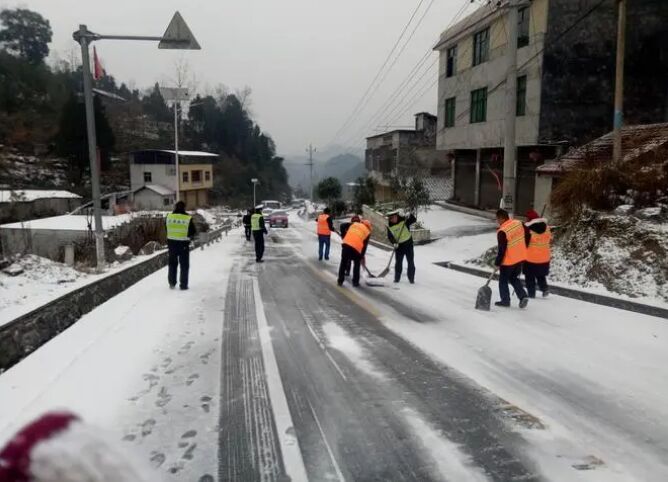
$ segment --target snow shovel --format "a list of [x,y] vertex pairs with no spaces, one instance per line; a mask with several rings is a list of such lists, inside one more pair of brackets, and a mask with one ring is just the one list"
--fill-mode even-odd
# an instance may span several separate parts
[[[379,278],[383,278],[387,276],[389,274],[390,270],[396,251],[397,248],[394,248],[391,257],[387,266],[377,277]],[[399,234],[399,238],[401,238],[401,234],[402,235],[406,225],[405,226],[405,222],[401,229]]]
[[497,270],[495,269],[491,274],[488,279],[485,285],[479,288],[477,295],[475,309],[485,311],[490,311],[492,294],[492,290],[489,285],[495,274]]

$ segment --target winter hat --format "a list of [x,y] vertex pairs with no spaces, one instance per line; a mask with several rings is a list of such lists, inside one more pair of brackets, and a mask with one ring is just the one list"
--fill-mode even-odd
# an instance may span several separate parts
[[358,215],[354,215],[353,217],[352,215],[351,222],[360,222],[360,217]]
[[0,481],[5,482],[147,482],[155,479],[114,442],[105,438],[98,429],[85,424],[75,415],[65,412],[52,412],[44,415],[29,424],[16,434],[0,452]]
[[531,221],[536,219],[540,217],[538,213],[533,209],[529,209],[526,213],[526,217],[528,221]]

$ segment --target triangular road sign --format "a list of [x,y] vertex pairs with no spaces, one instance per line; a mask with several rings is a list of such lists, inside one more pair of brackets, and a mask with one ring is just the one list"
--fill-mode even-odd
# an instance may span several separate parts
[[159,49],[185,49],[200,50],[201,48],[180,13],[177,11],[171,20],[158,46]]

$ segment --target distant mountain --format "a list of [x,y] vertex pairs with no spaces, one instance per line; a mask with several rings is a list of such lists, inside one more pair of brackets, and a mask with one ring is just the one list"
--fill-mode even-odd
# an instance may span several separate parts
[[[330,158],[324,162],[315,161],[313,169],[314,184],[327,177],[336,177],[342,184],[356,180],[359,176],[364,176],[366,172],[362,158],[353,154],[339,154]],[[288,173],[289,179],[289,184],[293,187],[300,186],[305,189],[308,189],[310,185],[310,170],[305,157],[298,156],[286,159],[284,165]]]

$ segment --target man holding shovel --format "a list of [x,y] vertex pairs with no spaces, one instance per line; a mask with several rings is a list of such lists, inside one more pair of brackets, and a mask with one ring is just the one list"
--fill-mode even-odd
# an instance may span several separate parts
[[360,267],[363,262],[370,238],[372,227],[368,220],[363,220],[360,222],[353,222],[348,228],[342,242],[342,253],[337,282],[340,287],[344,284],[346,270],[352,262],[353,266],[352,281],[354,287],[358,287],[360,282]]
[[525,309],[528,303],[528,296],[519,278],[521,274],[523,264],[527,258],[527,248],[525,240],[525,232],[523,223],[516,219],[511,219],[507,211],[498,209],[496,216],[499,227],[497,232],[498,252],[495,264],[499,270],[499,290],[501,300],[494,304],[498,307],[510,307],[511,303],[509,284],[512,285],[519,300],[519,307]]
[[387,231],[388,239],[394,247],[396,255],[394,283],[398,283],[401,278],[403,267],[403,261],[406,257],[408,267],[407,274],[410,283],[415,284],[414,245],[410,227],[418,220],[411,212],[408,217],[401,216],[399,210],[388,213],[388,219],[389,223]]

